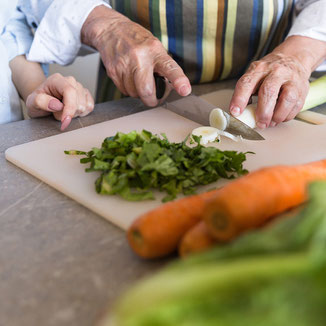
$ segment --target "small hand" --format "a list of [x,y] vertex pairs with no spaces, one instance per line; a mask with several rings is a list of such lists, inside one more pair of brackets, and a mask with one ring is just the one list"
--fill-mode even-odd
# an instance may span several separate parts
[[93,111],[94,107],[94,101],[89,91],[85,88],[73,77],[64,77],[59,74],[52,75],[27,97],[26,103],[28,115],[33,118],[49,115],[51,112],[56,119],[62,122],[61,127],[61,131],[67,128],[73,118],[79,116],[83,117]]

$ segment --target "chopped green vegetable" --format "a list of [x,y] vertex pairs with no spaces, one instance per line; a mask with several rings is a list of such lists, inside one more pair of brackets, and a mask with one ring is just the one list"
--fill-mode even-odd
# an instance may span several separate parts
[[101,173],[95,183],[97,193],[111,195],[117,194],[127,200],[136,201],[154,199],[153,188],[167,193],[163,201],[174,200],[179,193],[187,195],[195,193],[196,186],[209,184],[222,178],[230,179],[248,172],[242,167],[247,153],[232,151],[222,151],[213,147],[205,147],[200,144],[200,137],[193,137],[196,145],[191,147],[186,144],[187,139],[180,143],[170,143],[164,134],[161,138],[143,129],[139,134],[135,131],[126,134],[119,132],[114,136],[106,138],[103,142],[101,148],[94,148],[89,152],[85,152],[73,150],[64,152],[69,155],[82,155],[86,156],[79,161],[83,164],[90,163],[90,167],[86,169],[87,172],[100,171]]
[[290,325],[303,326],[326,326],[326,254],[326,182],[315,182],[309,187],[310,198],[308,203],[300,213],[295,216],[280,219],[266,228],[248,233],[231,244],[216,248],[209,252],[191,257],[183,261],[176,262],[156,275],[137,284],[124,295],[111,312],[108,320],[104,320],[101,325],[132,326],[172,326],[176,325],[189,326],[250,326],[255,325],[278,326]]

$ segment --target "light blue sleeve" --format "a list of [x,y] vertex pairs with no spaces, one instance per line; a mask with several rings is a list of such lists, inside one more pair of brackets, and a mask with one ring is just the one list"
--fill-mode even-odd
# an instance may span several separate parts
[[13,15],[10,19],[5,26],[3,31],[1,35],[1,40],[6,47],[9,58],[9,61],[15,57],[19,55],[23,55],[28,53],[30,49],[34,37],[32,31],[28,25],[26,19],[25,15],[18,9],[16,9]]

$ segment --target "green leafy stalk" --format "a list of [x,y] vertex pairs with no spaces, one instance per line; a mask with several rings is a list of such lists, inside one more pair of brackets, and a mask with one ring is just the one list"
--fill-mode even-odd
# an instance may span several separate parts
[[301,111],[304,111],[313,108],[326,102],[326,94],[325,90],[326,86],[326,75],[323,76],[315,80],[310,83],[309,91],[306,98],[304,105]]
[[143,129],[139,134],[135,131],[126,134],[119,132],[114,136],[106,138],[103,142],[101,148],[94,148],[88,152],[72,150],[64,152],[69,155],[85,155],[80,161],[83,164],[90,164],[86,172],[100,171],[101,173],[95,183],[96,191],[101,194],[110,195],[119,195],[127,200],[136,201],[154,199],[153,188],[166,193],[163,201],[174,200],[179,193],[187,195],[195,193],[197,186],[204,185],[214,182],[221,178],[230,179],[247,173],[243,166],[247,153],[232,151],[222,151],[213,147],[205,147],[200,144],[200,138],[196,138],[196,145],[191,147],[186,144],[187,139],[180,143],[170,143],[165,134],[159,137]]
[[326,265],[325,249],[326,245],[326,181],[312,183],[309,188],[310,199],[305,207],[294,216],[281,218],[265,228],[248,233],[231,244],[216,248],[209,252],[174,263],[156,275],[137,284],[123,296],[110,314],[110,321],[104,320],[103,325],[130,326],[170,326],[174,325],[189,326],[250,326],[254,325],[281,326],[287,325],[306,326],[326,326],[326,279],[325,275]]

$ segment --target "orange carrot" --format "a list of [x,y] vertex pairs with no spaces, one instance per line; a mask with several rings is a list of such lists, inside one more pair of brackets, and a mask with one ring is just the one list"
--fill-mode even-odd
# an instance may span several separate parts
[[291,166],[276,166],[263,168],[240,178],[228,184],[216,192],[216,196],[208,201],[203,212],[202,216],[215,239],[219,241],[226,241],[235,237],[246,230],[257,228],[265,223],[274,216],[300,204],[306,200],[306,189],[308,183],[315,180],[326,179],[326,160],[322,160],[303,165]]
[[212,236],[209,231],[205,222],[201,221],[187,231],[182,238],[179,247],[179,255],[184,257],[190,254],[198,253],[202,251],[206,250],[218,244],[218,243]]
[[180,199],[174,202],[167,203],[137,218],[127,231],[127,236],[129,243],[132,248],[140,257],[149,258],[163,257],[175,251],[184,233],[200,221],[206,200],[212,198],[216,190]]

